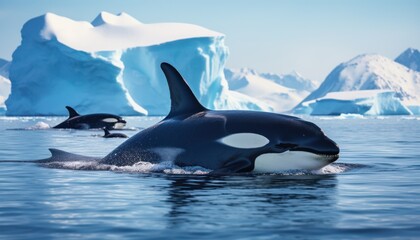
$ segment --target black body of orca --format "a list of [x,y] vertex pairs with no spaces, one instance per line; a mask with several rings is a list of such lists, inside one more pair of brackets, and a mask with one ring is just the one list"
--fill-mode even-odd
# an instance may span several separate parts
[[102,137],[107,138],[128,138],[128,136],[122,133],[110,133],[108,129],[104,128],[103,131],[104,129],[104,136]]
[[115,129],[119,129],[125,127],[126,121],[122,119],[122,117],[116,115],[104,113],[89,114],[85,115],[81,115],[72,108],[68,106],[65,106],[69,113],[69,118],[59,124],[53,127],[54,128],[78,129],[94,129],[98,128]]
[[200,166],[211,170],[216,174],[224,174],[244,172],[277,172],[292,169],[302,169],[309,170],[322,168],[338,159],[339,149],[336,143],[326,136],[319,127],[312,123],[293,116],[264,112],[231,110],[221,111],[209,110],[202,106],[196,98],[186,82],[174,67],[167,63],[162,63],[161,67],[167,79],[170,91],[171,105],[170,113],[163,120],[131,137],[102,159],[80,156],[54,149],[50,149],[52,157],[40,161],[49,162],[75,160],[97,161],[101,163],[120,166],[129,166],[141,161],[156,163],[171,161],[179,166]]

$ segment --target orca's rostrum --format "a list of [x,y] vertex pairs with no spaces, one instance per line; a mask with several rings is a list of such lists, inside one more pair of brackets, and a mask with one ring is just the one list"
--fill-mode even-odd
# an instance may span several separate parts
[[102,159],[86,157],[51,149],[52,157],[41,160],[37,162],[84,161],[98,161],[103,164],[122,166],[129,166],[141,161],[155,163],[169,161],[179,166],[200,166],[211,170],[217,174],[223,174],[243,172],[276,172],[293,169],[300,169],[309,170],[322,168],[338,159],[339,149],[336,143],[327,137],[317,125],[296,117],[279,114],[263,112],[230,110],[218,111],[207,109],[200,104],[186,82],[174,67],[167,63],[162,63],[161,67],[166,77],[169,86],[171,102],[171,109],[168,115],[163,120],[131,137]]

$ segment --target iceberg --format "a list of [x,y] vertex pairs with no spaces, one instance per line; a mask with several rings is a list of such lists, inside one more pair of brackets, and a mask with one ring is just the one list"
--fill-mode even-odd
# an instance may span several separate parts
[[0,58],[0,70],[7,64],[10,62],[4,59]]
[[358,56],[347,62],[340,64],[331,72],[320,86],[296,106],[293,110],[294,114],[333,115],[341,113],[354,113],[372,115],[418,114],[420,103],[420,72],[414,71],[388,58],[375,54],[364,54]]
[[85,113],[106,112],[122,115],[165,115],[169,110],[169,91],[160,67],[161,62],[168,62],[178,68],[190,85],[194,93],[204,106],[213,109],[243,109],[262,110],[266,107],[254,102],[250,97],[230,92],[223,71],[228,54],[228,49],[224,43],[225,35],[193,24],[171,23],[143,24],[126,13],[115,15],[103,11],[92,22],[76,21],[51,13],[34,18],[25,23],[21,31],[22,39],[21,45],[14,51],[9,76],[12,86],[11,93],[6,102],[7,115],[66,115],[65,105],[72,106]]
[[6,110],[5,102],[8,97],[10,93],[10,81],[6,78],[2,76],[0,76],[0,114],[4,115],[3,114],[7,111]]
[[10,94],[11,88],[11,84],[9,79],[8,78],[8,73],[10,64],[11,63],[6,60],[2,59],[0,59],[0,114],[3,115],[6,111],[5,100],[7,99]]
[[304,103],[308,106],[313,110],[309,113],[312,115],[336,115],[349,114],[372,115],[411,115],[412,113],[399,99],[395,97],[396,93],[388,90],[363,90],[359,91],[330,92],[326,96],[310,101]]

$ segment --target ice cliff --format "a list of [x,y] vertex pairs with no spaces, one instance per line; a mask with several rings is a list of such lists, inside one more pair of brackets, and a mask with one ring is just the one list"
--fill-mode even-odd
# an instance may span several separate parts
[[5,101],[8,97],[10,93],[11,84],[9,78],[8,80],[8,75],[10,63],[6,60],[2,59],[0,59],[0,114],[4,114],[6,110],[6,107],[4,103]]
[[[349,113],[349,109],[353,109],[352,113],[376,115],[392,115],[419,114],[420,98],[420,73],[412,70],[392,60],[382,56],[373,54],[360,55],[349,61],[338,65],[327,77],[317,90],[314,91],[299,104],[294,108],[293,112],[299,114],[332,114]],[[371,91],[366,92],[363,90],[384,90],[379,92]]]
[[50,13],[32,19],[25,23],[21,31],[22,39],[21,45],[14,52],[9,74],[12,85],[11,94],[6,103],[8,115],[66,115],[65,105],[70,105],[82,112],[107,112],[124,115],[136,115],[140,114],[163,115],[169,111],[169,96],[167,84],[160,69],[160,62],[167,62],[175,66],[183,75],[202,104],[213,109],[244,109],[263,110],[265,106],[254,103],[252,98],[234,92],[230,92],[223,71],[228,54],[228,50],[224,43],[224,35],[195,25],[175,23],[143,24],[124,12],[118,15],[102,12],[92,22],[76,21]]
[[312,110],[310,114],[313,115],[332,115],[351,114],[374,115],[409,115],[413,113],[405,106],[401,102],[398,98],[395,97],[395,92],[388,90],[361,90],[359,91],[353,91],[331,92],[328,93],[323,97],[313,100],[305,102],[305,105],[309,106]]
[[315,88],[315,84],[311,81],[302,77],[301,75],[296,72],[290,73],[292,74],[281,75],[270,73],[259,73],[255,70],[247,68],[243,68],[241,69],[225,69],[224,73],[228,81],[230,90],[246,95],[258,100],[260,105],[265,104],[267,109],[276,112],[283,112],[291,110],[295,106]]

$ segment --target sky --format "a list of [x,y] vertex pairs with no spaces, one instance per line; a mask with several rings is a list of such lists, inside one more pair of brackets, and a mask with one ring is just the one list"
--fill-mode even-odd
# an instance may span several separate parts
[[225,42],[230,52],[226,67],[233,68],[249,67],[261,72],[284,74],[296,71],[307,78],[320,82],[339,64],[365,53],[376,53],[393,59],[409,47],[420,49],[420,0],[73,0],[69,1],[59,0],[0,0],[0,58],[11,60],[13,51],[19,46],[21,40],[20,31],[24,23],[31,18],[50,12],[79,21],[91,21],[102,11],[113,13],[125,12],[144,23],[175,22],[192,23],[225,34],[226,38]]

